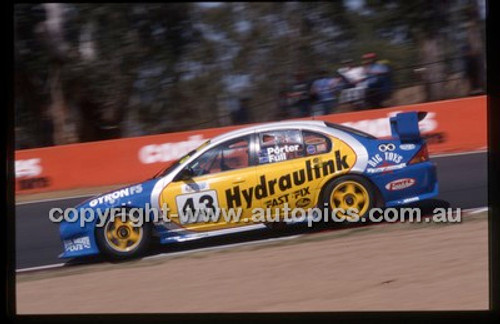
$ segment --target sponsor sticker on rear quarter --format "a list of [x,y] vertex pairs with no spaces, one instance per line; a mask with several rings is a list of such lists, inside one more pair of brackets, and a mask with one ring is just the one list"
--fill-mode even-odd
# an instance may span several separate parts
[[403,179],[398,179],[390,182],[385,185],[385,188],[390,191],[402,190],[408,188],[412,186],[416,183],[416,180],[412,178],[401,178]]

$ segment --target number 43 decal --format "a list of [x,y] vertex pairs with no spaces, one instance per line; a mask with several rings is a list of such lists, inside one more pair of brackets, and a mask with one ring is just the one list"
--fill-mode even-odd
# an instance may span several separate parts
[[188,194],[180,195],[176,197],[176,202],[179,214],[185,215],[188,210],[191,210],[191,212],[195,212],[198,210],[202,210],[211,209],[215,213],[219,206],[217,198],[217,194],[215,190],[210,190],[197,193]]

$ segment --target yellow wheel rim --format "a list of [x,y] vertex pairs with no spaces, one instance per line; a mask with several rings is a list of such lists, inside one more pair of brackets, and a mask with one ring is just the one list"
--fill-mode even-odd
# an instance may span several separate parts
[[115,218],[108,221],[105,227],[105,237],[107,242],[110,247],[119,252],[127,252],[133,250],[140,243],[142,239],[143,231],[142,227],[133,226],[135,225],[126,215],[123,220],[121,216],[116,215]]
[[[330,204],[333,209],[340,208],[346,211],[350,208],[354,208],[358,210],[357,214],[358,214],[361,219],[366,213],[370,204],[370,200],[368,192],[364,186],[359,183],[355,181],[346,181],[341,183],[334,187],[330,196]],[[344,217],[347,218],[352,219],[352,216],[338,212],[337,215],[340,218]]]

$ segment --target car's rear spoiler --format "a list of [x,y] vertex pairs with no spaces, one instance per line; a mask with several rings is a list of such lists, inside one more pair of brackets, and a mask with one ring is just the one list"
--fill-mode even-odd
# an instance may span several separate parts
[[418,126],[418,122],[425,118],[428,112],[418,112],[412,111],[410,112],[399,113],[395,116],[390,118],[390,122],[392,137],[398,138],[403,142],[416,142],[422,140]]

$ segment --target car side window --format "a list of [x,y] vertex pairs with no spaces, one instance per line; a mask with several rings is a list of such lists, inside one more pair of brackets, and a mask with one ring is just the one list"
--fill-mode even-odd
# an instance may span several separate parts
[[250,136],[245,136],[219,145],[211,149],[204,153],[188,166],[194,171],[195,176],[200,176],[208,174],[213,174],[225,171],[233,170],[248,167],[249,165],[249,152]]
[[303,136],[306,155],[308,156],[327,153],[331,150],[331,140],[324,135],[317,133],[309,131],[303,131]]
[[278,130],[276,131],[271,131],[261,132],[259,135],[259,145],[258,158],[259,164],[273,163],[304,157],[304,149],[300,130]]

